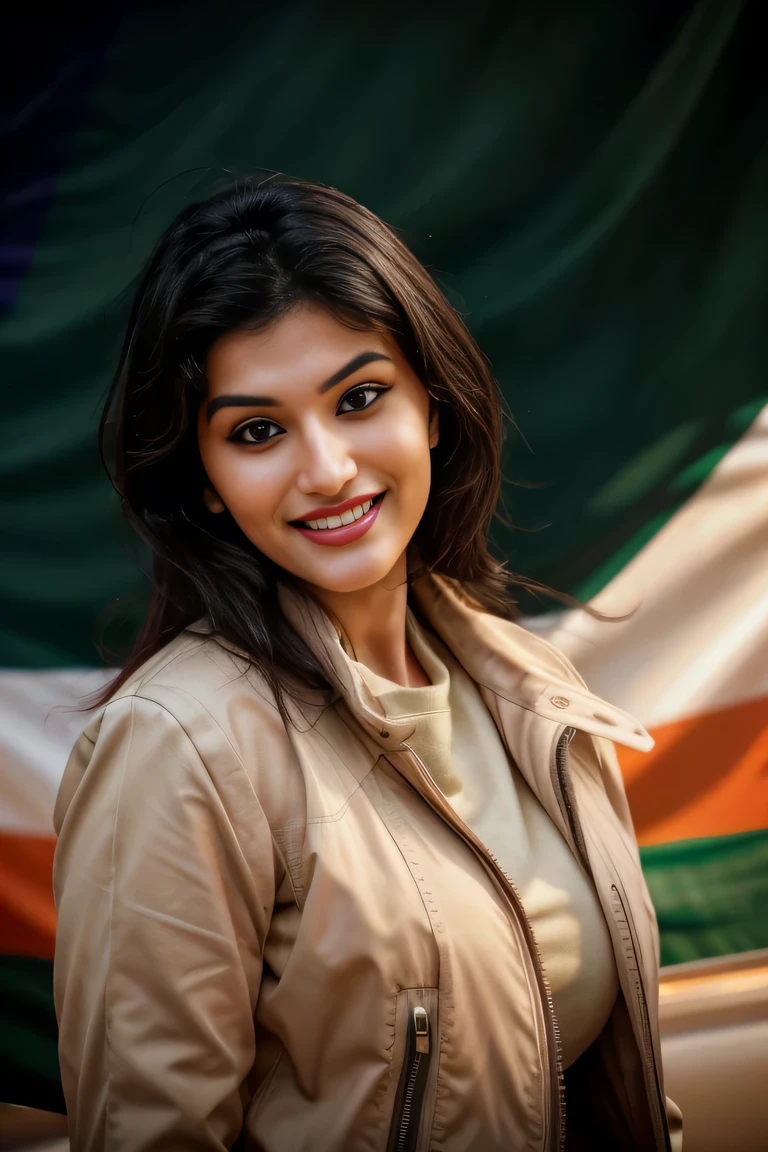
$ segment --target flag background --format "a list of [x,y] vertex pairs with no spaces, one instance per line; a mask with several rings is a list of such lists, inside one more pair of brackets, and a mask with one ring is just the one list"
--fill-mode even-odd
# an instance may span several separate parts
[[66,754],[84,718],[66,709],[109,676],[95,641],[123,649],[141,615],[146,584],[97,459],[95,427],[124,326],[132,283],[160,230],[180,207],[237,174],[271,168],[337,185],[394,224],[463,314],[492,363],[515,418],[505,444],[505,503],[516,528],[494,528],[494,546],[512,568],[616,613],[638,609],[628,623],[600,625],[529,599],[522,602],[526,625],[548,634],[573,657],[595,690],[636,714],[658,738],[653,754],[621,757],[667,964],[768,946],[768,597],[768,435],[765,304],[768,275],[768,85],[761,60],[758,5],[745,0],[507,3],[372,6],[299,0],[279,8],[220,1],[213,10],[197,2],[118,5],[99,18],[18,22],[8,66],[12,82],[1,134],[7,152],[0,223],[0,358],[4,406],[0,517],[5,562],[0,573],[0,1079],[6,1098],[52,1108],[61,1105],[50,985],[55,919],[50,890],[53,802]]

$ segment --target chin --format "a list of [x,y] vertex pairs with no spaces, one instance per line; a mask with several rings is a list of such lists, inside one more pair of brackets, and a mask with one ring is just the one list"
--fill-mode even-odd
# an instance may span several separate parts
[[395,567],[402,556],[404,549],[399,549],[393,554],[375,556],[343,557],[339,556],[337,561],[325,564],[320,564],[316,570],[310,571],[303,567],[301,571],[293,570],[295,575],[307,583],[327,592],[341,594],[359,592],[375,586],[385,580]]

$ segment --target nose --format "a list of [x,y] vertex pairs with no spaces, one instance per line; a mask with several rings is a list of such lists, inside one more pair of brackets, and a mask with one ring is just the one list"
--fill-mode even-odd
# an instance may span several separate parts
[[297,486],[304,495],[313,495],[334,496],[340,492],[348,481],[352,480],[357,474],[357,466],[344,437],[323,427],[316,427],[307,431],[302,439],[300,450],[300,464],[296,479]]

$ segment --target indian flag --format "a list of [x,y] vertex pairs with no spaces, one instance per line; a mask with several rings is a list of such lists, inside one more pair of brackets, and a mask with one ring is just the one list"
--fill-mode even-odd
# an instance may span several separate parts
[[214,22],[200,5],[117,6],[106,16],[41,39],[36,22],[17,35],[18,86],[5,128],[16,153],[0,228],[0,369],[3,381],[0,639],[0,1075],[6,1100],[61,1108],[51,987],[55,916],[51,894],[52,810],[64,762],[86,715],[72,710],[113,674],[96,643],[123,650],[141,614],[146,588],[96,455],[96,423],[123,329],[131,286],[156,237],[178,208],[235,174],[266,167],[339,186],[394,224],[443,285],[489,356],[515,418],[505,446],[505,503],[516,529],[499,528],[494,544],[511,568],[628,619],[613,624],[525,600],[524,624],[547,635],[575,661],[593,690],[636,715],[657,738],[649,756],[621,752],[629,798],[660,923],[664,964],[768,947],[768,405],[764,303],[768,296],[768,165],[756,6],[733,0],[671,5],[562,5],[522,18],[505,4],[449,6],[437,20],[416,4],[383,22],[358,5],[332,21],[327,6],[304,0],[269,13],[221,0]]

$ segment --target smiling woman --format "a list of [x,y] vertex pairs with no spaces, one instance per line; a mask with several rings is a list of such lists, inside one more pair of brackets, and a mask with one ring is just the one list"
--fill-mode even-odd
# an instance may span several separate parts
[[245,1148],[267,1152],[428,1152],[679,1148],[680,1115],[664,1095],[658,1036],[658,937],[612,742],[645,751],[653,741],[634,719],[591,694],[562,653],[512,622],[511,579],[491,557],[486,538],[500,488],[501,404],[489,367],[455,310],[394,232],[367,210],[333,189],[275,177],[243,185],[183,211],[161,240],[139,285],[120,364],[102,423],[102,448],[128,520],[154,553],[154,588],[137,646],[71,753],[57,800],[54,882],[58,913],[55,980],[62,1077],[73,1149]]
[[[234,331],[218,339],[207,359],[207,393],[198,415],[198,441],[203,465],[211,484],[203,493],[209,511],[230,514],[248,540],[276,565],[301,580],[317,600],[341,619],[344,615],[338,596],[364,591],[366,598],[386,603],[388,587],[407,583],[406,552],[427,507],[431,480],[430,450],[438,444],[438,413],[429,414],[429,395],[392,337],[349,328],[316,303],[302,303],[264,331]],[[232,391],[245,385],[249,396]],[[376,592],[384,581],[383,596]]]
[[[247,651],[266,678],[280,710],[293,685],[328,687],[328,667],[289,629],[277,602],[277,584],[311,584],[315,591],[354,593],[385,580],[406,586],[406,545],[413,539],[410,560],[462,582],[477,602],[492,612],[511,616],[510,578],[488,552],[487,534],[500,488],[501,398],[487,363],[455,310],[395,233],[370,212],[336,190],[275,177],[258,185],[246,182],[229,193],[186,208],[162,238],[139,286],[120,364],[102,421],[102,452],[130,522],[155,555],[155,590],[134,653],[102,702],[151,654],[193,620],[205,616],[220,634]],[[362,528],[376,523],[375,534],[323,528],[311,541],[291,521],[333,517],[340,505],[383,496]],[[402,644],[373,657],[382,671],[403,672]],[[375,615],[385,636],[390,598],[384,595]]]

